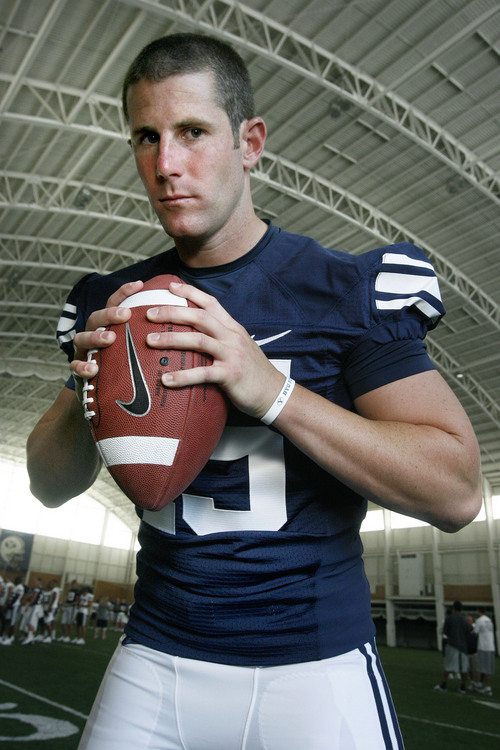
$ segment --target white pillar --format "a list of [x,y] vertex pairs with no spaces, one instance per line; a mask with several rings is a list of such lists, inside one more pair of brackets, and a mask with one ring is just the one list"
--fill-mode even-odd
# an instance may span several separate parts
[[441,553],[439,551],[439,540],[440,532],[434,525],[432,528],[432,552],[434,576],[435,609],[436,619],[436,627],[437,649],[441,651],[442,633],[442,626],[445,613],[444,588],[443,584],[442,563]]
[[127,565],[126,572],[126,583],[135,583],[136,577],[136,555],[135,546],[137,538],[137,532],[133,532],[131,535],[130,545],[128,555]]
[[94,580],[94,584],[101,579],[102,571],[103,567],[104,545],[105,540],[109,521],[110,513],[109,509],[106,508],[105,511],[104,520],[101,531],[101,535],[95,572]]
[[486,517],[487,541],[488,557],[490,573],[490,580],[492,595],[494,614],[496,625],[496,639],[497,653],[500,653],[500,594],[499,567],[497,553],[495,553],[495,545],[497,541],[495,537],[495,526],[493,518],[491,484],[485,479],[483,479],[483,494]]
[[65,589],[68,582],[68,563],[70,550],[71,540],[66,538],[66,553],[64,556],[64,564],[63,571],[61,577],[61,589]]
[[391,556],[392,531],[390,511],[383,508],[384,524],[384,557],[385,579],[386,628],[386,633],[387,645],[391,647],[396,647],[396,636],[393,595],[394,590],[393,585],[392,557]]

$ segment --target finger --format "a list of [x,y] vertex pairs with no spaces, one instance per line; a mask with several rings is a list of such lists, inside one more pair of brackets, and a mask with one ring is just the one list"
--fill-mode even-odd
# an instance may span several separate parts
[[79,333],[75,335],[74,342],[75,351],[87,351],[90,349],[107,347],[116,340],[116,334],[114,331],[103,328],[99,328],[96,330],[92,330]]
[[92,379],[96,374],[97,376],[98,368],[97,364],[93,361],[84,361],[76,359],[71,362],[69,366],[71,373],[82,378]]
[[[210,314],[217,318],[222,322],[226,324],[234,322],[233,318],[229,315],[216,298],[198,288],[188,284],[175,282],[171,282],[169,288],[172,293],[185,298],[192,302],[197,307],[207,311]],[[195,308],[183,308],[183,310]]]
[[105,308],[93,312],[89,317],[86,327],[86,331],[92,331],[112,325],[122,323],[128,320],[132,314],[130,308],[119,306],[123,301],[140,290],[144,286],[143,282],[139,280],[122,285],[121,287],[108,298]]
[[[208,309],[196,307],[172,306],[168,305],[149,309],[146,316],[153,323],[169,323],[175,325],[189,327],[200,333],[212,338],[229,343],[232,336],[247,336],[241,325],[225,312],[222,307]],[[203,338],[197,343],[197,339],[193,339],[196,351],[204,351],[205,342]],[[181,348],[179,342],[171,345],[176,348]]]
[[92,378],[97,374],[98,366],[88,355],[93,350],[109,347],[116,339],[116,332],[109,330],[109,326],[126,322],[132,315],[131,309],[119,306],[123,301],[140,290],[144,284],[139,280],[124,284],[109,297],[105,308],[94,312],[89,317],[85,331],[76,334],[73,342],[74,352],[74,358],[70,365],[71,373],[84,378]]
[[82,377],[93,377],[97,372],[97,366],[88,356],[89,352],[109,346],[116,340],[116,332],[102,328],[95,331],[87,331],[76,334],[73,344],[74,350],[74,358],[70,365],[70,369],[76,374]]
[[183,350],[199,352],[208,354],[214,359],[221,358],[224,352],[225,347],[215,338],[195,330],[193,331],[175,331],[153,332],[148,334],[146,338],[146,343],[150,348]]
[[119,306],[125,299],[141,290],[144,285],[144,282],[140,280],[135,280],[137,281],[129,282],[123,285],[110,296],[106,304],[106,308]]
[[203,366],[165,373],[162,376],[161,381],[166,387],[175,388],[188,387],[208,383],[218,383],[221,378],[221,369],[213,365]]
[[86,332],[95,331],[100,328],[105,328],[109,326],[119,324],[125,322],[130,318],[132,313],[130,308],[112,306],[94,312],[89,316],[86,327]]

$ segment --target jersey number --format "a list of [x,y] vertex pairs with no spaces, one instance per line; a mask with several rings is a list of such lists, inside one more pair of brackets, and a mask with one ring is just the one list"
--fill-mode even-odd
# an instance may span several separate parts
[[[225,532],[251,530],[272,531],[280,529],[287,521],[286,498],[286,483],[283,439],[281,435],[265,427],[227,427],[211,458],[220,461],[232,461],[248,457],[248,472],[250,509],[245,511],[222,509],[217,508],[213,498],[183,493],[183,520],[199,535]],[[175,534],[175,503],[171,503],[158,512],[143,511],[143,520],[165,532]],[[288,377],[290,370],[290,361],[273,360],[273,364],[277,367]]]

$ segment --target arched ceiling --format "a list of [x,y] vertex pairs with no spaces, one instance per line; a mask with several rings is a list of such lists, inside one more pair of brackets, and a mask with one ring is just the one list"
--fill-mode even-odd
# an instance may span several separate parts
[[[27,434],[64,383],[68,370],[54,340],[55,325],[68,290],[89,270],[108,271],[166,248],[166,239],[147,202],[126,144],[127,133],[120,106],[121,80],[131,60],[146,43],[166,33],[192,30],[217,36],[233,44],[248,64],[255,87],[257,108],[268,124],[269,135],[265,155],[253,175],[253,195],[259,214],[288,229],[312,236],[325,245],[356,254],[393,241],[410,240],[425,249],[437,270],[448,315],[428,339],[429,353],[469,413],[480,442],[484,474],[495,492],[500,492],[500,11],[498,0],[247,0],[25,0],[0,0],[0,388],[0,456],[23,461]],[[92,493],[135,529],[134,508],[103,472]]]

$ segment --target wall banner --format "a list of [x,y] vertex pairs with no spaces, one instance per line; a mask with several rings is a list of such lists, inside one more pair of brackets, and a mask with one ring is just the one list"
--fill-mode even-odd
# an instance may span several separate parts
[[7,571],[26,572],[29,568],[30,561],[33,544],[34,535],[27,533],[2,529],[0,532],[0,568]]

